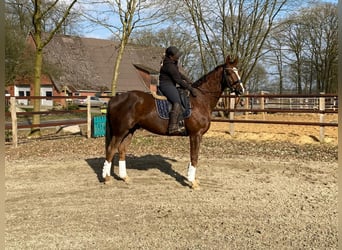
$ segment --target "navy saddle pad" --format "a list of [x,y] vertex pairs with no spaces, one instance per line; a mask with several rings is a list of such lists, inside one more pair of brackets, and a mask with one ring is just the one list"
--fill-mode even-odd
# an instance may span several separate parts
[[[169,119],[169,112],[171,111],[172,105],[168,100],[161,100],[157,99],[155,101],[156,103],[156,107],[158,115],[163,119]],[[183,115],[183,119],[190,117],[191,113],[191,108],[189,104],[188,105],[184,105],[182,102]],[[160,92],[159,95],[162,95]],[[188,103],[190,103],[189,101]],[[183,100],[182,101],[183,103]]]

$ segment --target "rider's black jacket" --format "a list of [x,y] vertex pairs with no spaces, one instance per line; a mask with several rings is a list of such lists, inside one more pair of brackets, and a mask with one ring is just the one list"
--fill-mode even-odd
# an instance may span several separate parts
[[180,72],[178,66],[177,61],[173,61],[173,60],[166,56],[163,61],[163,63],[161,69],[160,68],[159,83],[160,85],[165,84],[172,84],[176,86],[178,85],[186,89],[190,88],[191,81],[184,75]]

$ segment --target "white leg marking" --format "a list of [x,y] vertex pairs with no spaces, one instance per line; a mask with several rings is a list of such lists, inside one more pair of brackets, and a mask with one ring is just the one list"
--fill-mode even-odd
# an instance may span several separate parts
[[195,179],[196,168],[189,163],[188,168],[188,178],[187,176],[188,181],[193,182]]
[[119,174],[120,178],[125,179],[123,178],[127,177],[126,166],[126,161],[119,161]]
[[105,178],[106,176],[110,176],[111,164],[111,162],[108,162],[106,159],[103,166],[102,177]]

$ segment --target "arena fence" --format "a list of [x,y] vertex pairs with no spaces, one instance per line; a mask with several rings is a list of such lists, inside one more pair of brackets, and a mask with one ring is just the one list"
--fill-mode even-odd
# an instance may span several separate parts
[[[338,122],[325,122],[325,114],[331,114],[338,113],[338,96],[334,94],[325,94],[323,93],[311,95],[266,94],[262,92],[259,94],[247,94],[240,98],[233,95],[223,95],[214,111],[217,111],[216,116],[211,120],[218,122],[227,122],[230,124],[229,129],[229,134],[234,135],[234,123],[248,123],[271,124],[301,125],[306,126],[320,126],[320,133],[319,138],[322,143],[324,141],[325,127],[338,127]],[[304,114],[306,113],[317,114],[318,119],[317,122],[300,121],[268,120],[266,118],[266,113],[300,113]],[[262,119],[248,119],[249,114],[255,114],[257,113],[262,114]],[[244,114],[245,119],[239,119],[239,114]]]
[[[326,94],[322,93],[314,95],[289,95],[267,94],[262,92],[259,94],[247,94],[239,98],[233,95],[223,95],[213,113],[212,121],[229,123],[229,131],[232,136],[235,131],[234,123],[241,123],[278,124],[313,126],[320,126],[320,141],[324,142],[324,131],[326,126],[335,127],[339,126],[337,122],[325,122],[325,114],[338,113],[338,96],[334,94]],[[82,96],[36,97],[13,97],[6,97],[6,116],[5,133],[11,134],[13,146],[17,148],[18,140],[18,129],[33,129],[35,128],[78,125],[86,125],[87,129],[86,135],[89,139],[92,135],[96,137],[103,134],[95,131],[99,127],[105,126],[102,118],[98,119],[94,119],[94,117],[102,115],[106,111],[98,109],[94,114],[94,110],[90,105],[89,97]],[[277,121],[265,119],[267,113],[308,113],[317,114],[317,122],[297,121],[287,121],[281,120]],[[63,106],[54,104],[53,106],[47,107],[42,106],[41,111],[37,112],[31,111],[33,107],[27,104],[22,106],[22,100],[27,100],[29,104],[33,99],[51,100],[63,99]],[[87,107],[83,109],[76,108],[73,104],[73,99],[80,99],[82,98],[88,98]],[[57,119],[46,119],[37,125],[32,124],[31,117],[36,114],[45,117],[59,118]],[[248,119],[253,114],[262,114],[262,119]],[[102,122],[94,127],[94,122],[98,120]],[[75,118],[67,118],[67,114],[75,116]],[[108,99],[108,96],[100,96],[101,99]],[[241,114],[244,114],[244,119],[241,119]]]

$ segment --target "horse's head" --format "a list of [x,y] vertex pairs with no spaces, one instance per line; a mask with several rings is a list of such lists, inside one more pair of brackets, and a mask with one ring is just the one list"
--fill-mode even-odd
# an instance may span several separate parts
[[225,64],[223,66],[223,86],[229,88],[230,92],[234,92],[238,96],[244,93],[244,89],[243,84],[239,75],[237,67],[238,59],[236,59],[233,61],[231,61],[230,56],[227,56]]

